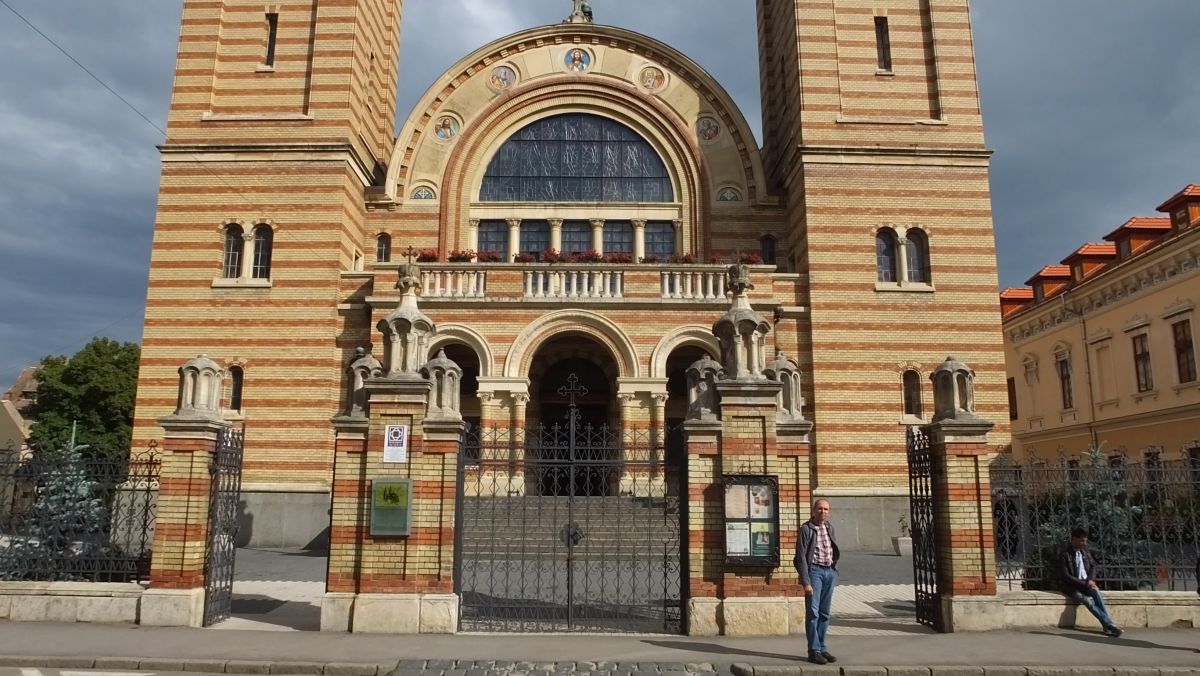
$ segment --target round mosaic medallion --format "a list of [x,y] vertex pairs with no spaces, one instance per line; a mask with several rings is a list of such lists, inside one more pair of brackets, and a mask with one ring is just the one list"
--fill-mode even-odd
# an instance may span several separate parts
[[721,125],[716,119],[709,117],[702,117],[696,123],[696,132],[698,137],[704,141],[711,141],[716,139],[721,133]]
[[450,116],[442,116],[437,120],[434,130],[437,137],[448,141],[458,135],[460,128],[459,122],[454,118]]
[[502,65],[492,69],[489,81],[490,86],[497,90],[504,90],[509,88],[517,82],[517,75],[514,69],[506,65]]
[[581,48],[572,48],[566,52],[564,59],[564,63],[569,71],[580,73],[585,71],[590,67],[592,59],[591,55],[588,51]]
[[641,69],[638,80],[640,85],[647,90],[652,91],[656,91],[662,88],[666,80],[665,75],[662,70],[656,67],[651,66]]

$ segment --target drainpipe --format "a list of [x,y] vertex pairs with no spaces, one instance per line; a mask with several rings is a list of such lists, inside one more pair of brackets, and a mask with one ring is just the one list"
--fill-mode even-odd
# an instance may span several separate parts
[[1085,313],[1072,309],[1066,305],[1066,293],[1061,298],[1061,304],[1064,312],[1078,316],[1081,328],[1081,341],[1083,350],[1089,403],[1089,419],[1086,423],[1092,449],[1098,447],[1098,437],[1095,423],[1097,418],[1096,407],[1096,395],[1093,386],[1093,380],[1090,359],[1090,346],[1087,339],[1088,333]]

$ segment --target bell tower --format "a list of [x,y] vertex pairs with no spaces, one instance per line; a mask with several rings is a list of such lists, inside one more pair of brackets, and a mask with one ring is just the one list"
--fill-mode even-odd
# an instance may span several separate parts
[[185,0],[166,146],[216,145],[242,147],[312,144],[330,147],[339,143],[357,165],[374,175],[378,166],[386,162],[393,143],[398,62],[398,46],[402,0],[221,0],[217,2]]
[[[341,404],[335,395],[345,371],[345,355],[365,344],[355,336],[338,343],[351,321],[337,303],[359,285],[368,240],[366,192],[381,182],[393,145],[402,0],[184,0],[176,71],[165,140],[160,147],[163,165],[152,249],[134,429],[135,445],[163,438],[158,419],[172,411],[168,384],[180,362],[203,352],[236,376],[222,383],[222,419],[246,429],[246,467],[243,490],[248,512],[269,523],[286,517],[286,513],[311,515],[309,539],[319,537],[325,525],[335,436],[329,421]],[[305,491],[280,504],[279,496],[298,483]]]
[[[857,501],[867,511],[899,509],[907,496],[904,426],[930,422],[933,410],[927,375],[950,353],[977,368],[980,415],[992,421],[1006,421],[1004,361],[996,298],[997,280],[988,173],[990,152],[985,145],[976,77],[969,0],[757,0],[765,170],[769,186],[786,200],[786,251],[797,271],[806,274],[811,319],[808,350],[812,363],[800,366],[812,372],[815,451],[813,478],[815,495]],[[915,370],[924,391],[907,397],[901,380]],[[998,424],[989,441],[1005,443],[1007,426]]]

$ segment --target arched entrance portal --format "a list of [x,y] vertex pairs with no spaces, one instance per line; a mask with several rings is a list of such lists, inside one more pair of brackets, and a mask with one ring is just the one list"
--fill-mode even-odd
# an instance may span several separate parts
[[536,476],[535,484],[541,496],[601,496],[615,495],[620,482],[621,458],[616,432],[620,423],[614,403],[616,364],[603,346],[586,336],[565,334],[546,343],[536,354],[530,376],[532,393],[527,424],[530,451],[527,470]]
[[456,588],[461,596],[460,628],[465,631],[681,632],[683,626],[681,502],[678,474],[665,475],[662,440],[644,428],[623,430],[616,378],[623,372],[607,345],[581,332],[568,330],[540,344],[529,363],[529,394],[523,427],[483,430],[474,443],[475,455],[460,454],[460,467]]

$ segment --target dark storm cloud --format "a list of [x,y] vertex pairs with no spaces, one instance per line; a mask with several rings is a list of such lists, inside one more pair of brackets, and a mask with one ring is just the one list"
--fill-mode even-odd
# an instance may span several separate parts
[[[1200,61],[1200,47],[1191,34],[1200,14],[1196,0],[976,0],[972,6],[988,143],[995,151],[992,179],[1002,283],[1014,284],[1135,214],[1146,214],[1187,181],[1200,179],[1196,166],[1197,140],[1190,127],[1200,107],[1200,94],[1186,70]],[[72,353],[96,333],[124,340],[139,340],[158,179],[161,135],[0,5],[0,279],[0,384],[7,385],[22,365],[49,353]],[[6,0],[162,128],[165,124],[179,25],[181,0]],[[754,4],[748,0],[592,0],[598,20],[641,32],[674,46],[706,68],[728,90],[761,140]],[[569,0],[406,0],[401,40],[399,110],[403,118],[440,73],[484,43],[521,29],[560,21],[571,9]]]

